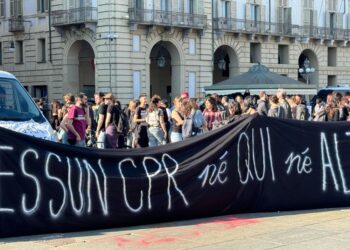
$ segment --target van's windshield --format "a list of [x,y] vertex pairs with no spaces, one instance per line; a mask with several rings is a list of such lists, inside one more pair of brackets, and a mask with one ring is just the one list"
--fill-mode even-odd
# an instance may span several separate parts
[[17,80],[13,79],[4,78],[0,78],[0,121],[27,121],[33,119],[35,122],[42,123],[46,121],[42,114],[29,95],[26,91]]

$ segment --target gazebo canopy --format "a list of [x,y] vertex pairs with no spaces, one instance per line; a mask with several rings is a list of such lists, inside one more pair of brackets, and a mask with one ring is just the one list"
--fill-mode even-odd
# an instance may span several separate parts
[[313,85],[306,85],[306,84],[288,77],[280,75],[276,73],[270,71],[265,65],[257,64],[250,68],[248,72],[242,74],[212,85],[212,86],[205,87],[206,94],[211,94],[216,93],[222,95],[228,95],[237,92],[243,93],[248,91],[252,94],[258,94],[262,90],[269,94],[273,94],[277,92],[275,91],[280,88],[286,89],[288,94],[316,95],[317,91],[316,87]]

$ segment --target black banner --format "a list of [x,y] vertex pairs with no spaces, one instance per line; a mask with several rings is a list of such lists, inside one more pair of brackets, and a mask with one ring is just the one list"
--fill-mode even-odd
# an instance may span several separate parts
[[72,147],[49,142],[16,133],[0,128],[0,209],[1,237],[43,233],[65,232],[116,227],[234,213],[307,209],[350,205],[350,164],[347,159],[350,154],[350,127],[348,122],[327,123],[307,122],[275,119],[257,116],[251,116],[235,122],[213,132],[182,142],[155,148],[111,151]]

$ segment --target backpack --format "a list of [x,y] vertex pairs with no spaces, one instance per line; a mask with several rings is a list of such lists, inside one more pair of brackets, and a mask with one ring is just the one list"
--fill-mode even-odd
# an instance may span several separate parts
[[310,117],[310,114],[306,106],[304,106],[300,114],[300,120],[308,121]]
[[193,120],[192,116],[190,116],[186,118],[185,117],[184,122],[182,126],[182,135],[183,139],[185,139],[193,136],[192,132],[193,130]]
[[118,107],[119,115],[119,119],[118,123],[116,127],[118,133],[123,134],[125,137],[128,134],[130,126],[129,124],[129,120],[127,114],[120,109]]

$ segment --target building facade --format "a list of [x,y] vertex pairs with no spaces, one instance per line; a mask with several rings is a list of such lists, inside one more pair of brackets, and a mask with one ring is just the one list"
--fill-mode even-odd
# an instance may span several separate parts
[[[244,72],[257,63],[266,64],[272,71],[303,81],[316,89],[327,85],[350,84],[350,48],[348,43],[350,35],[349,0],[200,0],[4,0],[0,0],[0,69],[14,73],[34,97],[47,96],[51,99],[62,99],[63,94],[69,92],[73,93],[84,92],[91,96],[95,92],[102,91],[107,92],[112,91],[122,103],[137,97],[140,93],[157,94],[169,99],[177,95],[184,90],[188,90],[191,96],[202,97],[204,87]],[[315,72],[303,75],[298,71],[302,68],[314,68]]]

